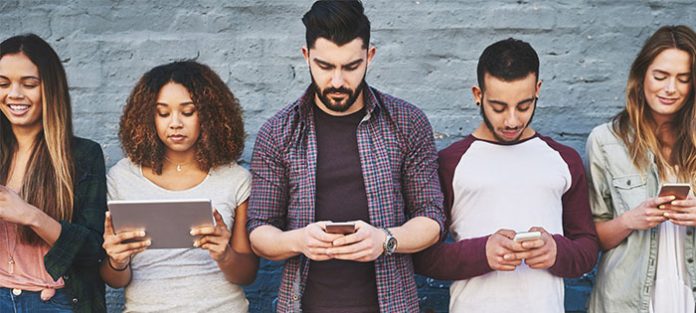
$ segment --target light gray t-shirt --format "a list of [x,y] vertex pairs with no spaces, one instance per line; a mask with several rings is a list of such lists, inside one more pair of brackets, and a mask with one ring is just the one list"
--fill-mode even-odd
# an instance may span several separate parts
[[[132,280],[125,290],[125,312],[248,312],[248,302],[241,287],[229,282],[206,250],[192,247],[188,249],[167,249],[147,250],[135,256],[131,264],[133,273]],[[143,176],[141,167],[124,158],[111,168],[107,176],[108,192],[108,200],[198,199],[205,198],[211,199],[213,207],[220,212],[226,225],[231,228],[234,220],[235,208],[249,198],[251,176],[247,170],[234,163],[211,169],[204,181],[190,189],[179,191],[171,191],[160,187]]]

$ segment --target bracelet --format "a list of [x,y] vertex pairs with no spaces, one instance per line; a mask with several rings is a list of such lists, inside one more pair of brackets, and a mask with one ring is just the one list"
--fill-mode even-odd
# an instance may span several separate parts
[[129,261],[126,265],[126,266],[120,269],[112,265],[111,258],[109,258],[111,257],[107,258],[107,262],[109,267],[115,271],[120,272],[125,271],[130,265],[130,259]]

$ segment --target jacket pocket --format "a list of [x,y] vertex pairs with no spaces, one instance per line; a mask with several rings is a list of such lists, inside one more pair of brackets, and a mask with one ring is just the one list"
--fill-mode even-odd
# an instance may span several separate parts
[[617,209],[621,208],[623,213],[634,208],[647,199],[648,198],[646,187],[647,182],[645,178],[640,175],[630,175],[628,176],[617,177],[613,179],[612,184],[616,191],[617,199],[619,201],[615,201],[615,205]]

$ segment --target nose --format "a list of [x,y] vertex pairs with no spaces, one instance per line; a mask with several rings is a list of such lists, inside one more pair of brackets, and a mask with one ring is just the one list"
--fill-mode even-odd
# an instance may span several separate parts
[[171,118],[172,116],[170,123],[169,122],[169,127],[173,129],[179,129],[183,127],[183,124],[180,117],[179,113],[172,113]]
[[333,73],[331,79],[331,85],[336,88],[341,87],[342,87],[344,83],[343,74],[341,70],[340,69],[336,69]]
[[24,95],[21,90],[20,85],[21,84],[11,84],[10,90],[8,94],[8,97],[12,99],[23,99],[24,97]]
[[516,128],[518,127],[520,123],[520,119],[519,118],[516,110],[508,110],[508,112],[509,112],[505,118],[504,123],[505,127],[508,128]]
[[668,94],[674,94],[676,91],[676,79],[674,76],[673,78],[669,78],[666,86],[665,87],[665,92]]

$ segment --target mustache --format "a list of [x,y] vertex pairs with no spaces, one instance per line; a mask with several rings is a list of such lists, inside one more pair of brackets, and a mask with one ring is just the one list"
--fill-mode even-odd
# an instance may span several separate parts
[[323,95],[326,96],[331,93],[341,93],[349,95],[353,94],[353,90],[343,87],[337,87],[339,88],[332,87],[328,87],[323,91]]

